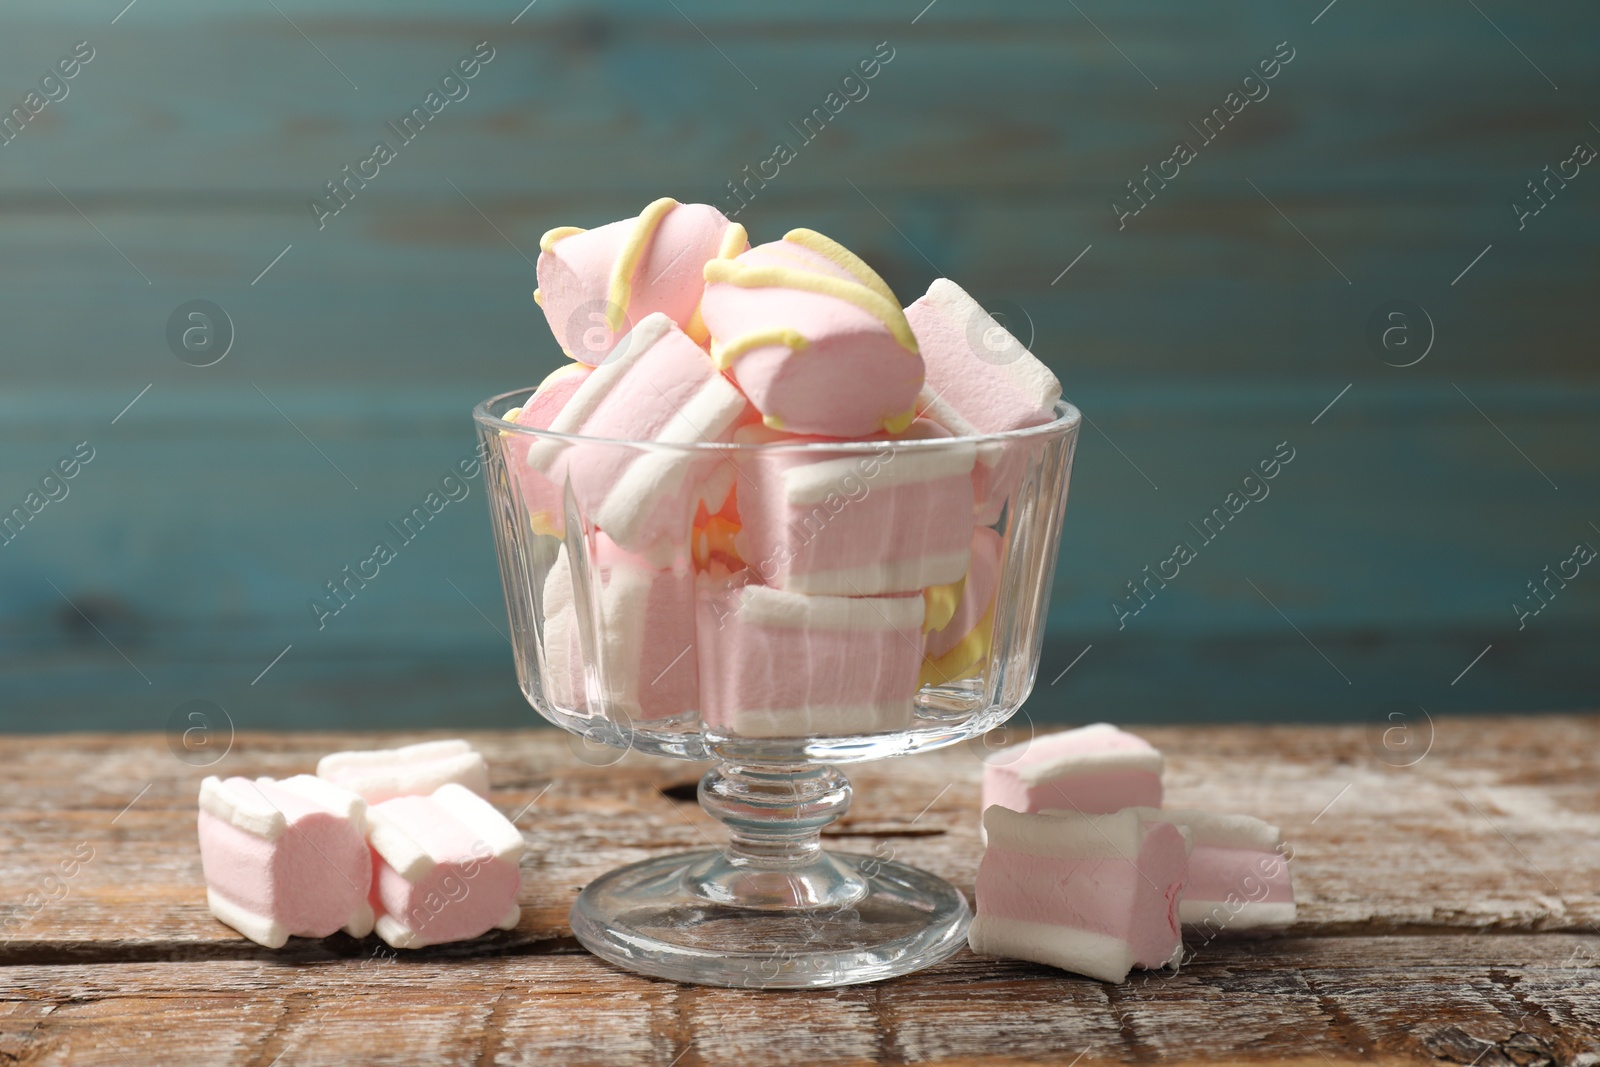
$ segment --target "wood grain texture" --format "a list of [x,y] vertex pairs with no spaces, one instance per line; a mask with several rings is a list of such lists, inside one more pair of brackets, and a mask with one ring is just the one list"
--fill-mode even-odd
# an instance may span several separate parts
[[[1527,719],[1398,719],[1370,728],[1152,728],[1145,733],[1168,755],[1168,803],[1252,813],[1278,824],[1294,847],[1300,934],[1516,930],[1579,931],[1600,928],[1600,792],[1591,776],[1600,718],[1545,717]],[[0,899],[16,906],[84,841],[96,854],[69,883],[71,906],[52,904],[12,932],[11,951],[43,954],[94,945],[131,954],[176,943],[250,956],[260,952],[206,916],[193,835],[194,797],[204,773],[285,775],[310,772],[322,752],[380,743],[368,735],[240,734],[214,768],[187,768],[160,737],[104,735],[14,739],[6,748],[7,781],[0,788],[11,860],[0,874]],[[613,751],[586,752],[583,741],[552,731],[473,735],[490,759],[496,802],[509,816],[539,798],[521,822],[530,838],[523,925],[490,941],[506,951],[567,938],[565,918],[572,894],[603,870],[669,850],[702,847],[716,839],[716,825],[693,803],[661,792],[697,779],[694,766],[629,755],[611,766]],[[930,870],[969,890],[978,859],[977,811],[983,741],[937,753],[854,768],[857,803],[830,831],[840,848],[870,852],[878,839],[889,840],[897,858]],[[1021,722],[1008,735],[1026,736]]]
[[[1428,412],[1400,455],[1378,426],[1401,415],[1358,385],[1315,427],[1308,422],[1342,387],[1271,391],[1228,399],[1216,384],[1166,394],[1076,395],[1096,421],[1080,445],[1066,517],[1047,648],[1031,710],[1042,722],[1084,715],[1277,719],[1290,706],[1300,715],[1364,717],[1378,700],[1407,698],[1441,710],[1537,710],[1592,705],[1597,683],[1590,651],[1600,626],[1600,581],[1576,580],[1522,633],[1510,605],[1545,566],[1565,557],[1588,530],[1592,457],[1600,453],[1600,422],[1554,391],[1521,395],[1493,418],[1564,487],[1556,493],[1448,385],[1406,393],[1404,405]],[[4,484],[29,485],[76,440],[90,440],[99,452],[71,487],[3,549],[7,580],[0,584],[0,663],[18,698],[0,718],[11,729],[40,729],[20,708],[49,709],[63,728],[150,730],[187,699],[216,700],[250,728],[305,728],[327,723],[426,725],[443,700],[463,724],[511,726],[534,721],[519,699],[504,641],[505,611],[480,484],[447,510],[324,630],[306,604],[415,505],[473,447],[464,420],[474,396],[457,391],[447,412],[412,391],[352,422],[340,410],[363,403],[359,388],[290,393],[259,383],[288,419],[254,391],[243,363],[235,385],[187,397],[158,384],[114,427],[108,422],[142,387],[76,402],[99,415],[53,426],[13,405],[59,444],[16,443],[0,450]],[[1126,584],[1163,559],[1279,440],[1298,450],[1263,502],[1250,508],[1122,631],[1109,605],[1129,598]],[[1287,615],[1355,685],[1350,687],[1283,619]],[[196,419],[205,449],[170,420]],[[1417,457],[1466,456],[1471,462],[1438,468]],[[1049,684],[1091,643],[1096,647],[1058,685]],[[257,686],[250,683],[289,644],[295,647]],[[1495,647],[1457,686],[1449,685],[1491,642]],[[1161,487],[1151,490],[1119,448]],[[317,448],[361,487],[354,490]]]
[[[298,940],[276,953],[245,941],[207,915],[194,840],[194,792],[204,772],[281,775],[309,770],[319,754],[339,747],[399,743],[425,735],[239,734],[215,768],[185,767],[158,735],[13,738],[0,758],[0,924],[0,1058],[28,1064],[121,1062],[206,1063],[695,1063],[762,1062],[781,1048],[787,1062],[866,1063],[1089,1061],[1194,1062],[1592,1064],[1600,1039],[1600,790],[1592,776],[1600,716],[1390,721],[1385,732],[1355,728],[1152,728],[1141,731],[1168,755],[1168,803],[1250,812],[1279,823],[1292,847],[1300,920],[1279,936],[1191,938],[1192,962],[1177,975],[1140,973],[1112,987],[1034,965],[961,954],[939,968],[872,987],[791,995],[689,988],[624,974],[580,952],[565,922],[573,893],[615,865],[709,843],[718,831],[690,800],[697,766],[628,755],[616,764],[551,731],[472,734],[491,762],[492,800],[523,828],[529,842],[520,927],[474,942],[394,955],[371,939]],[[980,757],[988,746],[1024,736],[1025,726],[964,747],[853,769],[856,804],[829,835],[831,848],[892,855],[951,879],[969,893],[980,850],[976,835]],[[94,855],[57,890],[48,876],[87,845]]]
[[963,955],[909,979],[868,987],[784,994],[683,987],[618,972],[583,954],[455,960],[359,957],[286,967],[258,960],[11,967],[0,995],[0,1055],[18,1064],[410,1064],[635,1064],[644,1067],[776,1062],[835,1065],[895,1063],[1000,1064],[1085,1062],[1350,1064],[1584,1064],[1600,1047],[1600,937],[1506,935],[1472,941],[1434,936],[1325,938],[1219,944],[1181,974],[1111,988],[1024,965]]

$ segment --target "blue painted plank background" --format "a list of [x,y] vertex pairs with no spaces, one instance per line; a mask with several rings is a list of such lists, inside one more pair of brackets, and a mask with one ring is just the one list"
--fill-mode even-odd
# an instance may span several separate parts
[[[243,727],[531,722],[515,688],[481,487],[448,510],[322,631],[305,603],[470,450],[473,401],[538,379],[561,358],[529,296],[539,233],[631,215],[657,194],[725,204],[728,184],[786,140],[798,153],[739,215],[759,241],[810,224],[859,250],[907,302],[942,273],[1010,312],[1093,421],[1080,446],[1034,719],[1371,718],[1392,701],[1452,710],[1591,708],[1600,694],[1600,578],[1585,570],[1520,630],[1513,604],[1582,540],[1600,547],[1600,388],[1595,341],[1600,169],[1586,166],[1520,226],[1512,205],[1581,141],[1600,147],[1594,6],[1118,3],[899,4],[566,3],[248,3],[14,3],[0,19],[0,110],[14,107],[79,40],[96,55],[0,152],[0,506],[11,507],[82,440],[96,456],[0,554],[0,729],[158,728],[184,700],[215,700]],[[1282,440],[1297,458],[1197,561],[1120,628],[1113,604]],[[322,230],[308,204],[482,40],[495,58]],[[173,309],[197,297],[225,307],[237,333],[226,359],[201,369],[176,360],[164,336]],[[1425,307],[1436,336],[1421,363],[1369,346],[1368,319],[1395,298]],[[883,41],[895,58],[808,144],[792,129]],[[1295,56],[1210,144],[1192,129],[1283,41]],[[1198,156],[1120,228],[1111,205],[1184,139]]]

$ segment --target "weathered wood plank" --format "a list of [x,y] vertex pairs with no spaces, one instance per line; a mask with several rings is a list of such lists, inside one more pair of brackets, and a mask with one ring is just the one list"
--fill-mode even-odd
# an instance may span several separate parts
[[[628,755],[609,768],[586,764],[563,736],[543,731],[473,735],[491,759],[494,802],[511,813],[538,799],[521,821],[530,842],[520,929],[468,944],[401,954],[341,936],[270,952],[243,941],[205,914],[193,841],[193,789],[203,770],[181,765],[158,736],[14,737],[0,758],[1,893],[10,937],[0,954],[0,1055],[20,1064],[353,1062],[703,1064],[758,1061],[780,1047],[794,1062],[858,1063],[1167,1062],[1577,1063],[1600,1048],[1600,913],[1591,889],[1600,875],[1600,793],[1591,774],[1600,716],[1386,723],[1389,733],[1351,728],[1153,728],[1143,731],[1169,755],[1168,802],[1250,811],[1281,822],[1292,845],[1302,921],[1282,936],[1192,938],[1186,968],[1107,986],[1034,965],[959,955],[941,967],[879,986],[786,995],[680,987],[620,972],[578,951],[564,923],[572,892],[611,865],[715,839],[716,828],[688,799],[695,766]],[[831,836],[834,848],[884,849],[972,888],[980,742],[966,747],[856,768],[857,805]],[[240,734],[215,771],[293,774],[333,747],[406,741],[419,735]],[[94,851],[56,892],[46,877],[86,845]]]
[[[1576,931],[1600,929],[1600,796],[1590,766],[1600,737],[1600,716],[1389,722],[1371,728],[1152,728],[1146,733],[1168,753],[1168,804],[1252,813],[1280,824],[1292,846],[1300,916],[1293,935],[1435,931]],[[150,959],[181,951],[212,957],[280,958],[237,937],[206,913],[193,830],[194,796],[203,773],[283,775],[309,771],[323,751],[383,742],[372,735],[240,735],[215,769],[180,764],[161,737],[100,735],[13,739],[6,747],[0,805],[7,815],[0,841],[10,858],[0,876],[11,954],[21,959]],[[705,847],[720,839],[717,827],[692,803],[661,792],[696,778],[694,766],[630,755],[612,767],[585,764],[580,740],[547,731],[475,735],[490,759],[495,802],[510,815],[538,799],[521,821],[530,841],[519,929],[443,953],[554,951],[571,947],[565,915],[575,892],[604,870],[668,851]],[[830,835],[839,849],[868,853],[886,845],[897,858],[945,876],[969,892],[981,849],[977,837],[981,742],[936,753],[852,769],[857,803]],[[330,943],[294,943],[290,958],[320,959],[349,950]],[[94,854],[57,890],[50,875],[87,848]]]
[[[895,195],[888,180],[863,177],[863,187],[892,223],[836,177],[826,191],[801,194],[776,186],[741,218],[761,240],[806,222],[847,242],[873,263],[908,303],[939,273],[958,279],[985,300],[1025,310],[1038,352],[1072,385],[1216,387],[1216,375],[1250,375],[1230,384],[1239,391],[1337,380],[1401,387],[1473,379],[1538,387],[1544,375],[1563,375],[1586,387],[1582,304],[1598,270],[1581,257],[1600,225],[1587,201],[1575,199],[1565,222],[1519,234],[1493,189],[1462,205],[1416,202],[1407,191],[1337,200],[1320,226],[1305,218],[1331,198],[1280,192],[1275,197],[1359,285],[1347,288],[1332,270],[1244,184],[1172,192],[1170,202],[1152,204],[1139,231],[1102,230],[1099,198],[1050,191],[979,198],[969,189],[934,195]],[[145,281],[61,199],[0,200],[10,238],[0,271],[19,310],[10,342],[18,384],[67,388],[89,372],[95,386],[200,385],[271,389],[305,383],[367,390],[381,406],[392,389],[425,385],[476,393],[513,387],[562,358],[530,296],[538,237],[555,220],[596,222],[632,215],[656,192],[703,200],[712,192],[669,182],[605,197],[494,195],[446,172],[431,175],[429,197],[360,200],[320,234],[299,202],[208,207],[99,200],[66,190],[154,284]],[[1398,294],[1418,300],[1435,319],[1440,344],[1429,359],[1405,371],[1381,364],[1362,336],[1370,312]],[[169,356],[162,331],[176,306],[199,295],[221,304],[235,321],[236,347],[218,366],[198,372]],[[1448,284],[1491,240],[1498,247],[1454,289]],[[493,225],[450,189],[445,177],[460,183]],[[1090,243],[1095,247],[1055,286],[1050,283]],[[291,243],[293,247],[257,285],[250,284]],[[1503,299],[1484,301],[1478,273]],[[1515,367],[1503,360],[1512,345],[1522,353]],[[373,379],[375,353],[382,353],[383,378]],[[131,344],[148,359],[122,359]]]
[[[1122,407],[1091,418],[1163,488],[1156,492],[1094,428],[1083,433],[1069,501],[1055,601],[1059,625],[1116,632],[1113,600],[1132,600],[1124,584],[1189,540],[1201,558],[1127,626],[1135,634],[1168,627],[1226,632],[1281,625],[1239,574],[1252,577],[1305,628],[1477,626],[1516,631],[1512,600],[1531,598],[1524,585],[1589,537],[1583,500],[1600,486],[1589,459],[1600,446],[1594,408],[1524,396],[1495,420],[1567,490],[1557,493],[1446,384],[1459,407],[1439,410],[1403,431],[1415,458],[1393,463],[1388,453],[1403,420],[1382,415],[1384,396],[1346,396],[1351,422],[1304,425],[1332,395],[1288,389],[1236,407],[1224,422],[1182,400]],[[77,413],[39,444],[6,449],[0,467],[17,500],[78,440],[89,440],[97,456],[71,484],[68,499],[49,505],[3,549],[19,576],[0,607],[0,623],[44,646],[39,614],[61,605],[40,571],[68,593],[122,599],[128,612],[170,626],[279,628],[325,647],[353,641],[370,646],[418,635],[421,623],[409,613],[382,611],[383,602],[427,605],[433,639],[490,640],[492,631],[445,579],[455,580],[484,614],[504,623],[481,482],[469,481],[467,498],[451,504],[353,604],[320,632],[305,603],[407,513],[472,451],[467,398],[344,422],[336,401],[360,404],[360,390],[256,394],[245,381],[243,398],[178,392],[159,401],[241,409],[237,427],[155,419],[126,426]],[[1280,441],[1295,449],[1295,459],[1268,488],[1272,492],[1209,545],[1193,530]],[[1542,630],[1553,621],[1600,623],[1600,584],[1579,578],[1532,625]],[[1342,544],[1367,543],[1383,534],[1387,564],[1356,569],[1307,566],[1308,559]],[[1476,502],[1488,482],[1506,508],[1485,512]],[[203,648],[205,635],[185,633],[176,644]],[[1374,435],[1366,423],[1383,417],[1389,429]],[[1093,411],[1094,388],[1077,398]],[[1374,601],[1393,613],[1373,620]],[[262,628],[263,649],[279,635]]]
[[[1304,20],[1264,4],[1183,19],[1162,3],[1103,9],[1096,16],[1122,47],[1121,55],[1071,8],[1042,12],[933,13],[916,25],[886,12],[850,18],[789,6],[705,24],[720,36],[721,58],[687,19],[657,5],[592,5],[580,11],[534,8],[516,28],[507,17],[447,20],[346,11],[302,13],[300,25],[338,65],[338,71],[276,14],[234,4],[173,24],[170,16],[122,20],[114,30],[93,26],[101,52],[55,116],[47,109],[30,147],[43,168],[122,190],[319,188],[481,38],[495,42],[497,58],[408,153],[467,161],[504,189],[573,188],[567,165],[580,165],[595,184],[636,187],[647,157],[659,183],[710,179],[712,189],[770,151],[880,39],[892,42],[897,54],[866,99],[842,112],[838,123],[860,151],[882,149],[872,168],[897,188],[942,187],[961,170],[981,183],[1036,187],[1043,181],[1090,182],[1110,163],[1125,174],[1095,199],[1097,207],[1204,115],[1281,39],[1293,40],[1298,55],[1273,88],[1235,147],[1245,153],[1297,154],[1296,181],[1315,185],[1323,165],[1388,186],[1397,156],[1416,181],[1476,184],[1582,134],[1581,101],[1595,86],[1580,27],[1594,27],[1592,10],[1569,1],[1528,22],[1511,21],[1567,89],[1556,93],[1481,23],[1341,13],[1345,23],[1308,30]],[[3,53],[8,67],[45,69],[65,43],[91,31],[80,19],[23,22]],[[419,160],[402,160],[382,180],[390,189],[420,185]],[[89,144],[99,139],[129,165],[102,178]],[[1473,165],[1451,167],[1437,145],[1442,133]],[[1350,61],[1362,62],[1364,92],[1349,90]],[[1164,88],[1158,94],[1124,57],[1129,54]],[[1032,167],[989,166],[995,151]],[[1437,46],[1422,52],[1411,45],[1418,33],[1431,34]],[[456,148],[495,143],[497,159]],[[811,184],[827,180],[819,168],[799,167]],[[1375,108],[1371,101],[1398,98],[1412,106]],[[138,96],[108,88],[133,83]]]
[[370,1062],[716,1064],[765,1061],[780,1052],[786,1063],[976,1063],[1098,1061],[1186,1063],[1241,1062],[1530,1063],[1572,1063],[1600,1039],[1593,1006],[1600,991],[1600,937],[1565,935],[1490,937],[1350,937],[1219,943],[1180,972],[1112,987],[1022,964],[961,955],[939,968],[873,987],[785,994],[687,988],[625,974],[584,955],[445,960],[368,956],[286,968],[264,960],[8,967],[0,993],[0,1053],[24,1064],[145,1062],[226,1064]]

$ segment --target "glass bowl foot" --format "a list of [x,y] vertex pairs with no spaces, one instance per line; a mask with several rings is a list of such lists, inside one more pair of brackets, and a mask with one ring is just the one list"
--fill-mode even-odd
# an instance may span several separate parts
[[971,912],[964,897],[953,885],[922,870],[877,857],[823,852],[794,870],[750,869],[736,856],[715,849],[656,858],[608,872],[584,889],[571,910],[571,925],[579,941],[593,954],[632,971],[680,982],[752,989],[824,988],[871,982],[909,973],[942,961],[964,945]]

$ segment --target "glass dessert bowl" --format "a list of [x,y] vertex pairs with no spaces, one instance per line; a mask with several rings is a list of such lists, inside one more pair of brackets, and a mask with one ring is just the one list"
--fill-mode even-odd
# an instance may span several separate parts
[[574,934],[594,954],[637,972],[686,982],[752,988],[832,987],[884,979],[936,963],[962,946],[971,912],[959,890],[931,874],[891,860],[822,850],[819,833],[851,804],[850,783],[837,766],[947,746],[1006,722],[1029,695],[1036,674],[1080,414],[1063,401],[1046,424],[982,437],[917,432],[852,441],[783,439],[756,423],[727,443],[658,444],[558,434],[511,422],[534,394],[525,390],[491,398],[474,409],[521,690],[541,717],[590,741],[658,756],[716,762],[698,786],[701,805],[728,828],[728,846],[660,857],[611,871],[584,888],[570,913]]

